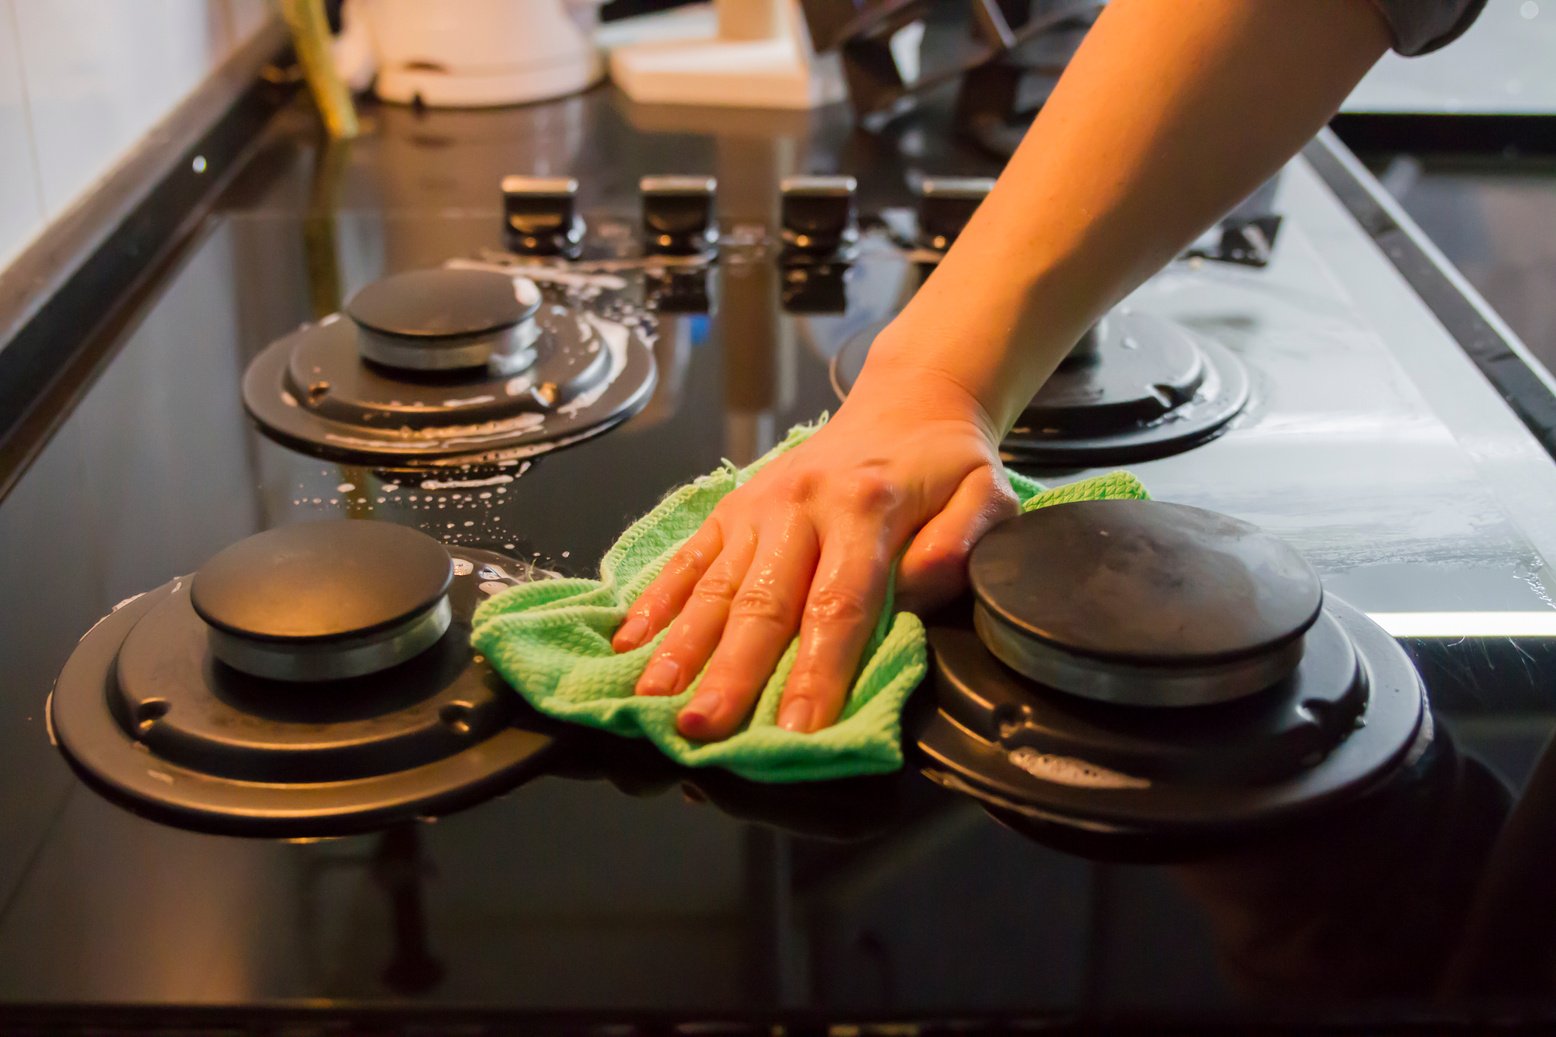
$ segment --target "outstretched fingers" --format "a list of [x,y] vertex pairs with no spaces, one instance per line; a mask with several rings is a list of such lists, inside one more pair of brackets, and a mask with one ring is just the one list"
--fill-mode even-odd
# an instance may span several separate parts
[[676,551],[659,575],[641,593],[629,608],[626,618],[612,639],[612,648],[617,652],[629,651],[646,643],[669,625],[685,606],[697,585],[719,556],[723,546],[723,534],[717,522],[709,519]]
[[831,725],[841,714],[865,648],[884,602],[892,553],[887,541],[888,531],[871,523],[854,522],[827,537],[806,603],[795,665],[788,678],[778,716],[779,727],[806,734]]
[[751,565],[730,603],[727,621],[695,694],[678,716],[678,730],[686,737],[703,741],[728,737],[744,722],[800,625],[800,617],[816,565],[819,547],[816,529],[803,508],[786,509],[765,524]]

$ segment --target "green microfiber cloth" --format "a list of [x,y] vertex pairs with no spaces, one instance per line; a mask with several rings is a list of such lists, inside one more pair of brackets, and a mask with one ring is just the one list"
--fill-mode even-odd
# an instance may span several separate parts
[[[797,643],[791,643],[765,687],[746,726],[728,739],[701,744],[682,737],[675,729],[676,712],[694,695],[700,677],[680,696],[635,696],[632,688],[662,635],[637,649],[617,655],[609,644],[630,603],[652,581],[677,547],[697,530],[721,498],[749,479],[770,460],[804,441],[820,424],[795,427],[770,453],[743,469],[731,464],[676,490],[619,538],[601,560],[599,580],[555,579],[504,590],[484,603],[474,617],[473,645],[537,710],[549,716],[626,736],[645,737],[676,762],[689,766],[720,766],[750,780],[773,783],[827,780],[893,771],[902,767],[900,719],[904,703],[927,671],[924,626],[916,615],[884,609],[841,717],[832,727],[802,735],[775,726],[781,691],[796,655]],[[1081,500],[1147,497],[1134,476],[1120,472],[1050,489],[1016,473],[1006,472],[1025,510]]]

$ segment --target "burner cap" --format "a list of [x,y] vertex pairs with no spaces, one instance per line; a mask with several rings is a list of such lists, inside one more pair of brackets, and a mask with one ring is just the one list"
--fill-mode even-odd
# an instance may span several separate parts
[[1203,351],[1190,335],[1170,323],[1139,314],[1119,312],[1106,317],[1087,333],[1025,409],[1020,422],[1024,426],[1056,429],[1072,435],[1117,435],[1161,419],[1193,399],[1206,379],[1207,367]]
[[[1249,380],[1243,364],[1225,348],[1166,318],[1118,308],[1097,324],[1043,386],[1002,443],[1003,451],[1027,463],[1072,467],[1128,463],[1181,452],[1217,436],[1248,402]],[[847,341],[832,362],[832,382],[840,397],[848,394],[861,371],[871,344],[885,323],[866,329]]]
[[300,524],[259,533],[218,553],[192,578],[191,607],[211,628],[211,650],[222,661],[249,674],[283,680],[324,680],[360,676],[401,662],[436,642],[449,627],[450,613],[445,595],[452,579],[453,563],[443,546],[422,532],[392,524],[344,520]]
[[1200,509],[1150,501],[1108,500],[1072,503],[1038,510],[1001,524],[980,541],[968,562],[978,630],[990,649],[1005,665],[1049,686],[1088,698],[1139,705],[1181,706],[1228,700],[1264,690],[1291,671],[1301,657],[1301,638],[1319,615],[1322,587],[1311,566],[1289,545],[1247,523]]
[[410,271],[385,277],[364,287],[348,302],[345,312],[355,323],[383,334],[410,337],[443,338],[482,334],[508,327],[534,316],[541,302],[535,284],[494,271],[472,269],[438,268]]
[[352,321],[329,317],[270,344],[250,365],[243,380],[244,405],[266,434],[290,447],[344,462],[408,468],[479,464],[530,456],[599,434],[643,408],[657,379],[654,358],[646,341],[628,325],[542,298],[532,282],[494,270],[459,268],[404,273],[366,287],[348,306]]
[[534,352],[528,350],[540,333],[533,320],[542,303],[538,288],[531,281],[488,270],[443,268],[412,271],[393,275],[367,285],[349,301],[344,311],[359,328],[358,344],[364,358],[393,367],[414,370],[443,370],[495,366],[512,373],[535,361]]
[[928,629],[935,696],[916,700],[911,720],[929,777],[995,807],[1061,827],[1104,834],[1221,833],[1290,817],[1372,788],[1432,738],[1421,681],[1399,645],[1363,614],[1323,592],[1311,570],[1291,548],[1245,524],[1194,508],[1149,502],[1106,501],[1054,506],[1003,523],[981,541],[969,564],[975,599],[965,611],[943,613]]
[[[471,617],[487,593],[528,580],[528,565],[491,552],[443,547],[414,531],[361,520],[277,529],[225,550],[196,574],[130,600],[88,632],[62,671],[48,706],[52,729],[68,759],[93,786],[135,810],[174,824],[223,833],[294,837],[342,835],[457,809],[512,787],[532,772],[552,741],[516,695],[469,645]],[[406,649],[405,621],[440,615],[429,643]],[[309,569],[332,544],[336,574],[309,582]],[[371,669],[341,670],[337,660],[377,651]],[[404,551],[406,573],[385,573],[383,551]],[[277,679],[262,672],[274,652],[292,667]],[[297,666],[322,668],[324,679],[301,679]],[[386,634],[393,642],[390,659],[374,648]],[[296,617],[289,617],[281,595],[295,593]],[[362,591],[381,590],[381,602]]]

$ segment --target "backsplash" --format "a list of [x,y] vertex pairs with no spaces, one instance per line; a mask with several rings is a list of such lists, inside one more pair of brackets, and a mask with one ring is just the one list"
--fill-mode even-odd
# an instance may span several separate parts
[[0,269],[9,263],[46,225],[67,210],[122,159],[144,135],[201,84],[207,75],[275,15],[269,0],[0,0]]

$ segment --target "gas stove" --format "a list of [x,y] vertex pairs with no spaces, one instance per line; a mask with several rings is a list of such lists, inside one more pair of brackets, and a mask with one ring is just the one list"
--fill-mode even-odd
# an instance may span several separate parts
[[[1274,680],[1356,653],[1354,669],[1293,700],[1267,754],[1224,752],[1207,769],[1310,769],[1313,731],[1371,762],[1326,776],[1328,805],[1271,827],[1259,803],[1217,812],[1214,839],[1182,843],[1140,809],[1108,815],[1072,776],[1022,793],[1125,703],[1075,701],[1109,682],[1092,646],[1057,657],[992,633],[994,620],[1037,629],[994,590],[931,629],[938,672],[909,708],[910,766],[901,776],[803,788],[757,787],[717,773],[677,771],[638,744],[560,727],[532,714],[461,647],[473,602],[521,581],[587,574],[616,533],[680,481],[761,455],[791,426],[836,406],[874,332],[898,310],[957,231],[989,167],[915,134],[862,142],[833,114],[690,121],[600,92],[520,112],[379,112],[379,133],[348,152],[320,152],[295,111],[278,119],[0,507],[4,570],[6,844],[0,850],[0,1019],[134,1020],[314,1019],[482,1026],[911,1024],[931,1029],[949,1020],[1383,1018],[1404,1002],[1472,1020],[1495,992],[1543,1018],[1553,1013],[1549,972],[1501,990],[1500,915],[1484,890],[1501,824],[1547,730],[1556,467],[1465,353],[1464,310],[1504,334],[1410,232],[1381,248],[1372,235],[1404,224],[1335,143],[1321,139],[1283,172],[1263,222],[1225,227],[1106,317],[1006,446],[1011,465],[1052,484],[1127,465],[1182,531],[1187,511],[1287,559],[1283,626],[1248,632],[1232,680],[1189,651],[1191,710],[1241,709]],[[1136,717],[1109,729],[1112,765],[1081,776],[1090,783],[1172,773]],[[1002,712],[968,665],[1071,688],[1039,713]],[[1044,765],[997,782],[977,761],[1004,737]],[[285,627],[264,600],[317,601],[308,629]],[[1054,711],[1087,721],[1053,735]]]

